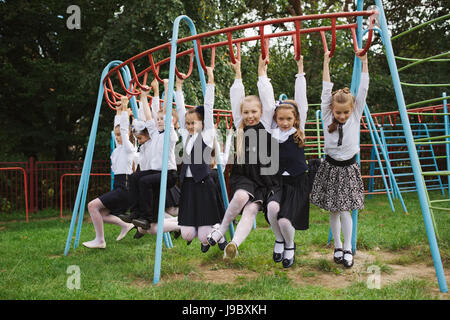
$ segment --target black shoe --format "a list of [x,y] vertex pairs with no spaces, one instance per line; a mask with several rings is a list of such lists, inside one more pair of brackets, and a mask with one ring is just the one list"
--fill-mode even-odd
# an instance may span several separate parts
[[174,238],[177,239],[180,237],[181,233],[181,231],[173,231]]
[[[213,230],[209,233],[207,237],[207,241],[210,245],[211,246],[217,245],[215,244],[217,243],[212,236],[214,232],[218,232],[221,237],[221,238],[225,236],[220,232],[218,228],[213,228]],[[219,239],[220,241],[220,238]]]
[[201,250],[204,254],[205,253],[209,250],[210,246],[209,244],[205,245],[202,243],[201,244]]
[[150,222],[147,220],[143,218],[139,218],[137,219],[133,219],[132,222],[136,227],[141,227],[142,229],[146,230],[150,228]]
[[[334,257],[334,262],[338,264],[342,264],[344,259],[343,260],[343,255],[340,257],[338,257],[334,256],[333,259]],[[339,252],[343,252],[343,249],[341,248],[335,248],[334,253]]]
[[139,239],[141,238],[146,234],[142,233],[141,233],[137,230],[134,236],[132,237],[135,239]]
[[192,242],[192,240],[188,241],[185,243],[189,246]]
[[134,217],[130,214],[128,214],[122,213],[124,214],[119,214],[118,217],[123,221],[127,223],[131,223],[133,218]]
[[284,268],[288,268],[292,266],[293,265],[295,260],[295,255],[296,245],[294,242],[294,247],[292,248],[284,248],[285,252],[287,250],[294,250],[294,256],[290,259],[283,258],[282,263],[282,264]]
[[[283,253],[285,252],[277,253],[274,251],[273,254],[273,258],[274,262],[276,262],[277,263],[282,261],[283,259]],[[285,242],[283,241],[279,242],[281,241],[274,241],[277,243],[284,244]]]
[[224,250],[228,243],[226,237],[223,238],[225,239],[222,243],[218,243],[218,246],[221,251],[225,251]]
[[[352,267],[354,263],[353,254],[351,250],[344,250],[343,263],[346,268],[350,268]],[[345,259],[344,258],[345,254],[350,254],[352,258],[351,259],[350,261]]]

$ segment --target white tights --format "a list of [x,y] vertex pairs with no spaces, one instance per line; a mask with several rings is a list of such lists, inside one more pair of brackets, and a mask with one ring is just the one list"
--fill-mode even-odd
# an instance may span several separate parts
[[97,198],[88,203],[88,210],[92,220],[96,234],[95,239],[87,243],[97,245],[105,243],[103,222],[120,226],[122,230],[117,239],[121,239],[134,225],[123,221],[119,218],[117,216],[111,215],[109,210],[105,207],[99,198]]
[[330,225],[334,240],[335,248],[342,248],[342,244],[340,235],[341,231],[341,225],[342,227],[342,231],[344,239],[344,243],[343,250],[351,250],[352,248],[351,242],[352,234],[352,219],[351,215],[349,211],[343,211],[341,212],[330,212]]
[[[238,224],[233,237],[232,241],[238,246],[244,241],[251,231],[253,227],[256,216],[258,212],[258,204],[254,203],[248,203],[250,196],[246,191],[242,190],[237,190],[228,206],[221,224],[220,225],[219,230],[221,234],[225,234],[229,226],[241,211],[243,208],[242,216]],[[217,232],[213,233],[213,238],[215,241],[219,241],[220,234]]]
[[[276,241],[285,243],[275,243],[274,252],[278,253],[282,253],[284,250],[284,248],[294,248],[294,243],[295,229],[291,223],[289,219],[283,218],[278,219],[278,215],[280,208],[279,204],[275,201],[271,201],[268,205],[267,210],[267,216],[273,232],[274,232]],[[284,257],[288,259],[292,258],[294,254],[294,250],[286,250],[284,253]]]

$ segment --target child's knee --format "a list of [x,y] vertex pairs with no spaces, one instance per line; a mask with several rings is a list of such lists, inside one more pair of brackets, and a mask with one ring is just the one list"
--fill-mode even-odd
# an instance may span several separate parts
[[277,215],[280,209],[280,207],[278,203],[274,201],[272,201],[267,205],[267,209],[268,215]]
[[247,192],[242,190],[237,190],[234,195],[233,198],[234,201],[238,203],[243,205],[244,204],[249,200],[249,196]]

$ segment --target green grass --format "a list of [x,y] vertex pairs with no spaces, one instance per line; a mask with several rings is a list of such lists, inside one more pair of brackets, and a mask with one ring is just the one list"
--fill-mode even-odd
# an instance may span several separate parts
[[[368,265],[378,265],[382,277],[395,275],[393,265],[402,267],[422,265],[434,268],[418,200],[414,193],[403,194],[408,210],[408,216],[403,212],[399,201],[395,202],[396,211],[392,212],[386,197],[381,195],[370,199],[366,198],[366,208],[359,213],[357,249],[368,255],[379,253],[373,262],[363,262],[356,268],[360,256],[355,255],[355,266],[347,271],[332,261],[332,249],[326,247],[329,227],[328,214],[311,205],[309,230],[296,232],[297,253],[293,268],[285,269],[271,260],[274,237],[262,214],[257,216],[257,227],[239,248],[240,256],[229,263],[222,259],[222,252],[215,246],[205,254],[200,253],[200,243],[196,240],[188,247],[182,239],[173,239],[174,249],[163,248],[160,284],[153,285],[155,236],[147,236],[139,240],[132,239],[133,232],[120,242],[114,241],[119,232],[117,226],[105,225],[107,248],[103,250],[94,250],[81,247],[75,250],[71,249],[68,257],[63,254],[70,223],[70,215],[60,219],[57,211],[45,211],[30,216],[30,223],[25,222],[23,213],[0,215],[0,299],[212,299],[344,299],[348,300],[359,299],[448,299],[448,294],[440,294],[436,277],[433,272],[427,279],[410,277],[382,285],[381,289],[368,289],[366,282]],[[449,266],[450,215],[443,212],[434,212],[440,236],[438,243],[445,271]],[[79,266],[81,273],[81,289],[69,290],[66,285],[69,276],[67,270],[70,265]],[[92,224],[85,217],[80,242],[93,239],[95,234]],[[383,253],[390,254],[389,258],[383,258]],[[335,285],[345,281],[346,285]]]

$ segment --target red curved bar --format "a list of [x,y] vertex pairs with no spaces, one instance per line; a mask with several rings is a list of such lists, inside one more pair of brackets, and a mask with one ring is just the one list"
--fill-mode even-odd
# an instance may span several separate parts
[[370,24],[369,25],[368,39],[364,48],[358,55],[361,56],[365,55],[369,49],[372,41],[373,33],[373,28],[375,20],[374,14],[369,17]]
[[300,58],[301,54],[301,44],[300,33],[301,25],[299,20],[296,20],[295,23],[295,34],[292,35],[293,39],[294,49],[295,56],[294,58],[297,62]]
[[[268,54],[268,42],[270,38],[286,36],[292,37],[294,41],[295,54],[295,58],[299,58],[301,54],[300,34],[304,33],[321,32],[323,37],[325,31],[331,31],[332,33],[330,56],[334,53],[336,41],[336,30],[346,29],[350,29],[353,34],[357,24],[336,25],[336,19],[340,17],[355,17],[360,16],[367,17],[371,17],[371,27],[374,20],[372,16],[377,13],[376,9],[371,11],[341,12],[337,13],[319,14],[289,17],[245,24],[211,31],[199,34],[193,35],[177,40],[177,44],[181,44],[187,42],[196,41],[197,48],[199,49],[199,63],[205,71],[206,67],[203,57],[203,49],[211,49],[211,67],[214,67],[215,52],[215,48],[228,45],[230,57],[232,63],[236,63],[236,56],[233,49],[233,44],[236,44],[238,49],[237,54],[239,60],[240,56],[240,43],[257,40],[261,41],[262,58],[266,58]],[[157,80],[162,83],[163,81],[159,76],[159,67],[170,62],[170,57],[165,58],[155,63],[152,53],[166,49],[170,50],[171,44],[172,43],[168,42],[143,52],[129,59],[110,70],[103,81],[106,86],[105,97],[112,110],[119,103],[115,100],[122,95],[116,93],[111,84],[108,90],[108,84],[109,78],[114,76],[120,68],[129,65],[133,74],[131,82],[136,83],[132,91],[128,90],[120,74],[118,74],[120,83],[124,91],[124,94],[136,96],[139,93],[137,89],[146,83],[146,77],[148,77],[148,72],[152,72]],[[295,25],[295,30],[278,32],[269,34],[264,34],[264,26],[275,24],[287,23],[292,21]],[[316,27],[305,29],[301,29],[301,21],[306,20],[318,20],[321,19],[331,19],[331,26]],[[240,30],[244,30],[250,28],[260,28],[260,35],[237,39],[232,39],[232,32]],[[144,57],[148,56],[151,65],[136,75],[133,62]],[[221,34],[227,35],[227,40],[205,45],[200,45],[201,39]],[[176,54],[177,58],[190,54],[194,55],[194,49],[192,48]],[[364,49],[365,50],[369,48],[371,43],[373,30],[369,30],[369,39]],[[178,77],[180,71],[176,69]],[[325,46],[327,41],[323,41]],[[142,82],[140,77],[144,77]],[[366,53],[362,50],[361,54]]]
[[264,25],[263,25],[259,27],[260,36],[261,50],[261,55],[263,60],[267,58],[266,57],[268,54],[268,48],[267,44],[265,40],[264,33]]
[[[331,27],[332,35],[331,47],[329,55],[330,58],[333,57],[336,45],[336,19],[334,18],[332,18],[332,23]],[[324,31],[320,31],[323,45],[324,53],[329,50],[328,49],[327,40],[326,41],[325,33]]]
[[150,53],[148,56],[150,61],[151,67],[152,70],[154,75],[158,82],[163,83],[163,81],[159,76],[159,66],[157,67],[155,67],[155,65],[152,54]]
[[[227,32],[228,43],[230,55],[230,57],[232,64],[235,64],[236,62],[236,57],[234,53],[233,44],[231,33],[232,32]],[[241,56],[240,46],[241,48],[241,42],[238,42],[236,43],[237,47],[237,60],[241,61],[240,60]]]
[[[197,42],[197,45],[199,57],[200,63],[204,71],[206,72],[206,67],[203,56],[202,47],[201,43],[199,38],[196,42]],[[215,46],[211,47],[211,60],[210,67],[213,68],[214,68],[215,60]]]

